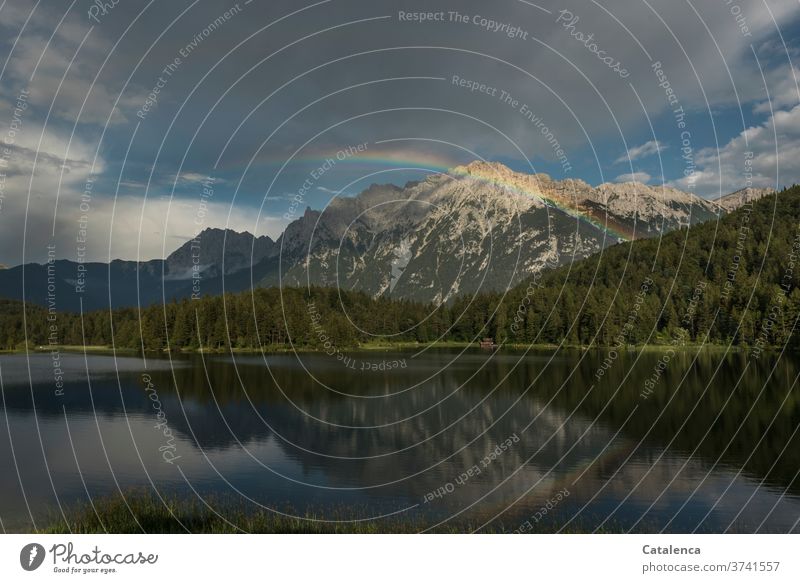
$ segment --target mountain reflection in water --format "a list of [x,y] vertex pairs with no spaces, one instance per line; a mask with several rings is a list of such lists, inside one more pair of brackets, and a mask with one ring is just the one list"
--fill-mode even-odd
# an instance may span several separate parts
[[[55,396],[50,355],[1,355],[4,412],[0,434],[0,517],[6,530],[30,529],[64,506],[131,487],[154,488],[163,493],[222,496],[269,508],[320,512],[352,506],[365,518],[404,512],[427,523],[514,530],[565,491],[541,520],[557,528],[692,531],[790,531],[800,516],[799,390],[796,385],[797,360],[767,355],[748,364],[745,354],[678,352],[646,399],[641,393],[661,354],[657,350],[621,354],[600,380],[595,376],[605,356],[602,351],[495,352],[431,350],[416,352],[368,352],[351,354],[355,362],[405,361],[405,367],[363,371],[321,354],[279,355],[196,355],[142,360],[129,357],[63,355],[64,396]],[[174,450],[174,463],[165,463],[164,448]],[[156,399],[164,416],[157,418]]]

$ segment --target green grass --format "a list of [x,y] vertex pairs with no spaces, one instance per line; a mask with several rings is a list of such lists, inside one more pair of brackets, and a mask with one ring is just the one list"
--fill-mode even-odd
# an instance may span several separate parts
[[324,521],[319,514],[309,512],[299,516],[288,507],[282,509],[283,514],[261,509],[256,509],[214,499],[205,500],[216,512],[196,498],[165,497],[163,502],[151,494],[134,491],[127,492],[124,499],[120,496],[101,498],[66,509],[66,519],[59,515],[36,532],[41,534],[142,533],[264,533],[287,534],[329,534],[340,533],[363,534],[392,533],[414,533],[426,528],[424,523],[407,518],[392,518],[379,521],[358,520],[359,512],[354,509],[345,509],[326,515]]
[[[48,353],[54,351],[68,352],[107,353],[114,353],[112,352],[124,353],[137,352],[137,349],[125,348],[115,348],[111,346],[93,345],[38,345],[28,349],[32,352],[39,352]],[[24,348],[14,351],[17,352],[25,352]]]
[[[184,347],[173,351],[178,354],[230,354],[259,354],[324,353],[324,350],[311,346],[285,346],[269,345],[262,347],[239,347],[207,348],[201,349]],[[369,352],[431,348],[470,348],[479,349],[478,344],[474,342],[454,341],[441,341],[431,345],[415,342],[371,342],[352,347],[342,347],[345,353]],[[30,348],[0,349],[0,354],[48,353],[54,350],[64,352],[104,354],[141,354],[141,349],[113,347],[108,346],[54,345],[52,346],[31,346]],[[627,345],[623,349],[631,352],[642,351],[660,351],[670,347],[678,351],[739,352],[746,351],[750,348],[745,346],[715,343],[673,345],[667,342],[657,342],[648,344]],[[559,346],[554,344],[532,344],[505,342],[499,350],[523,351],[582,350],[608,350],[610,346],[598,345],[581,345],[567,344]],[[766,346],[764,351],[781,350],[782,346]],[[166,350],[146,350],[147,354],[166,353]]]
[[[307,512],[299,516],[288,507],[282,509],[282,514],[212,498],[205,501],[218,512],[211,510],[198,498],[165,497],[164,503],[153,495],[144,491],[134,490],[126,492],[124,500],[120,495],[92,500],[92,504],[83,503],[65,509],[66,519],[59,514],[51,519],[46,526],[37,530],[38,534],[87,534],[106,533],[127,534],[146,533],[165,534],[188,533],[337,534],[419,533],[432,525],[421,517],[402,516],[378,520],[359,520],[359,516],[368,516],[366,509],[344,507],[338,511],[326,512],[324,521],[321,513]],[[479,525],[463,522],[449,524],[445,527],[436,529],[436,533],[470,533]],[[482,533],[494,533],[511,532],[520,525],[515,523],[480,529]],[[551,533],[558,530],[558,525],[542,525],[532,532]],[[567,533],[587,533],[592,529],[578,525],[568,527]],[[613,526],[602,532],[625,532]]]

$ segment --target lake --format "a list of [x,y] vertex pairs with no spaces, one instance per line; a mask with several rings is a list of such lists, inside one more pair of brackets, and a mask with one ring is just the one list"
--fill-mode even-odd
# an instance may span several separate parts
[[431,528],[450,525],[461,530],[524,531],[535,529],[694,532],[797,532],[800,515],[800,390],[796,384],[800,366],[798,357],[766,353],[755,359],[742,352],[648,349],[640,352],[576,351],[486,352],[471,348],[389,352],[357,351],[339,360],[320,353],[148,356],[62,354],[55,367],[51,354],[0,355],[3,413],[0,417],[0,519],[5,532],[44,526],[60,509],[132,488],[217,501],[230,500],[252,507],[338,519],[344,509],[360,519],[383,521],[405,516]]

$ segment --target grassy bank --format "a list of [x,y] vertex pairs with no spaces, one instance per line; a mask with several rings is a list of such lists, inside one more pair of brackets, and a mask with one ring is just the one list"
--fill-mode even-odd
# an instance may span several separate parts
[[[360,518],[372,514],[365,509],[343,507],[335,512],[318,513],[309,512],[300,514],[287,507],[281,509],[283,514],[213,499],[207,499],[208,506],[196,498],[167,497],[163,502],[151,494],[138,491],[126,492],[124,500],[121,496],[95,499],[91,504],[80,504],[65,509],[66,519],[56,515],[43,527],[38,530],[38,534],[85,534],[106,533],[129,534],[143,533],[166,534],[194,533],[326,534],[345,534],[420,533],[430,526],[430,522],[418,517],[405,516],[374,520],[365,520]],[[436,529],[436,533],[469,533],[475,531],[478,525],[464,521]],[[500,533],[512,531],[520,525],[516,521],[513,526],[482,528],[480,533]],[[559,529],[557,524],[540,524],[531,533],[553,533]],[[570,534],[591,532],[592,528],[575,525],[565,530]],[[622,528],[610,526],[601,531],[607,533],[624,532]]]
[[[285,346],[271,345],[267,347],[234,347],[194,349],[185,347],[173,350],[172,354],[290,354],[294,353],[317,354],[326,354],[326,350],[311,346]],[[342,348],[343,352],[349,353],[390,351],[397,350],[419,350],[429,348],[474,349],[481,350],[476,342],[443,341],[430,345],[413,342],[381,343],[376,342],[361,344],[357,346]],[[6,350],[0,350],[0,354],[46,353],[56,350],[62,352],[100,354],[142,354],[141,349],[123,348],[107,346],[54,345]],[[684,345],[674,345],[666,343],[655,343],[651,344],[625,346],[622,350],[631,352],[644,351],[660,352],[668,348],[678,351],[740,352],[749,350],[749,346],[718,344],[708,343],[704,344],[688,343]],[[530,344],[506,342],[498,350],[523,351],[543,351],[566,350],[582,351],[591,350],[611,350],[611,346],[596,345],[588,346],[582,345]],[[146,354],[167,354],[169,350],[145,350]],[[764,351],[783,350],[781,346],[763,347]]]
[[136,353],[137,350],[129,348],[114,348],[110,346],[90,345],[85,346],[79,345],[55,345],[51,346],[36,346],[30,351],[35,352],[50,352],[54,350],[62,352],[80,352],[105,354],[108,353]]
[[[128,492],[124,498],[117,496],[93,500],[91,504],[82,504],[65,509],[66,519],[58,515],[37,532],[41,534],[140,533],[264,533],[287,534],[332,534],[339,533],[362,534],[393,533],[417,533],[425,528],[425,523],[408,518],[390,518],[382,520],[360,520],[359,516],[367,514],[356,509],[345,508],[323,516],[312,512],[300,514],[287,507],[280,509],[283,514],[261,509],[256,509],[214,499],[207,500],[208,506],[196,498],[166,497],[163,502],[153,495],[140,492]],[[453,528],[448,532],[462,532]]]

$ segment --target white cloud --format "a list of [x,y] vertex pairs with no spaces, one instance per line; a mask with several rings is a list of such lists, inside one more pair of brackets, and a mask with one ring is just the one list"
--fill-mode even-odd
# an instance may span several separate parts
[[25,3],[2,2],[0,12],[0,26],[13,30],[18,30],[28,17],[31,11],[34,7]]
[[615,162],[615,164],[638,160],[664,151],[666,147],[655,140],[651,140],[641,145],[629,148],[627,152],[619,157]]
[[614,181],[618,183],[633,182],[637,182],[645,184],[651,180],[652,176],[645,172],[640,171],[638,172],[622,174],[616,177]]
[[[122,186],[137,189],[137,196],[120,196],[114,206],[113,188],[102,192],[96,180],[88,200],[81,200],[88,179],[102,175],[106,168],[105,159],[95,156],[95,146],[75,135],[72,139],[49,126],[45,129],[37,122],[24,116],[12,143],[4,145],[10,151],[0,169],[3,173],[0,203],[0,247],[3,263],[11,265],[46,259],[46,244],[55,243],[58,257],[75,260],[77,256],[76,242],[81,214],[87,216],[87,261],[106,261],[110,258],[141,259],[159,258],[178,247],[174,239],[188,240],[207,227],[228,228],[276,238],[287,222],[280,217],[264,216],[256,224],[256,212],[250,207],[235,207],[231,210],[229,204],[206,200],[202,210],[199,196],[189,199],[174,199],[171,206],[167,197],[143,197],[144,188],[137,182],[123,182]],[[182,182],[205,179],[199,173],[182,174]],[[10,116],[9,105],[0,101],[0,117]]]
[[695,161],[698,170],[693,176],[674,181],[669,184],[685,190],[693,189],[698,194],[715,197],[747,186],[772,187],[800,182],[800,104],[791,109],[777,112],[760,125],[748,128],[732,139],[720,149],[706,148],[698,152]]
[[[232,207],[225,203],[207,203],[201,210],[199,200],[174,199],[171,204],[167,198],[148,199],[144,205],[139,197],[124,197],[117,201],[112,230],[111,201],[103,201],[92,212],[92,221],[96,224],[97,256],[104,261],[116,258],[145,260],[164,257],[206,228],[227,228],[240,232],[247,231],[257,236],[268,235],[274,239],[282,232],[285,222],[282,217],[262,215],[257,221],[257,211],[249,207]],[[108,238],[109,231],[114,235],[109,254]]]
[[769,98],[757,103],[754,108],[754,113],[764,113],[768,114],[776,110],[790,108],[800,103],[800,91],[798,87],[800,76],[800,70],[793,66],[790,67],[778,68],[771,71],[766,75],[770,78],[768,81],[768,86],[770,91]]
[[108,65],[100,69],[118,39],[97,29],[90,31],[90,24],[82,10],[73,10],[62,19],[63,11],[57,4],[36,6],[23,31],[22,25],[28,16],[29,8],[14,7],[15,2],[2,2],[3,8],[0,12],[0,23],[18,34],[0,86],[7,93],[13,93],[25,88],[29,90],[31,104],[36,107],[40,115],[49,112],[51,122],[58,118],[69,123],[109,124],[114,125],[130,122],[134,119],[133,114],[141,104],[144,89],[131,90],[120,96],[121,82],[128,74],[125,69]]
[[[143,200],[141,196],[119,196],[115,204],[113,198],[97,194],[81,209],[81,193],[73,189],[62,193],[59,202],[55,236],[51,237],[53,226],[54,196],[34,195],[26,215],[26,201],[6,198],[0,214],[0,225],[21,224],[27,222],[24,262],[43,262],[46,257],[46,245],[55,242],[57,257],[76,261],[77,253],[76,237],[79,233],[79,217],[86,214],[86,260],[106,262],[112,259],[146,260],[164,257],[205,228],[229,228],[240,232],[248,231],[258,236],[267,235],[274,239],[282,232],[286,222],[281,216],[263,216],[256,222],[257,211],[249,207],[231,207],[227,204],[207,202],[201,213],[198,200],[174,199],[171,204],[166,196]],[[0,245],[4,250],[4,264],[15,265],[23,262],[21,238],[16,230],[0,228]]]
[[349,193],[345,192],[341,192],[340,190],[332,189],[325,187],[321,186],[317,186],[315,189],[328,194],[337,195],[349,196]]
[[168,178],[167,183],[171,185],[175,183],[180,184],[200,185],[209,181],[214,184],[225,183],[223,179],[208,174],[193,172],[182,172],[179,176],[175,174],[171,174]]
[[800,56],[800,48],[791,43],[788,45],[785,44],[784,40],[779,37],[771,37],[766,40],[759,46],[757,51],[760,57],[764,59],[777,58],[795,57]]

